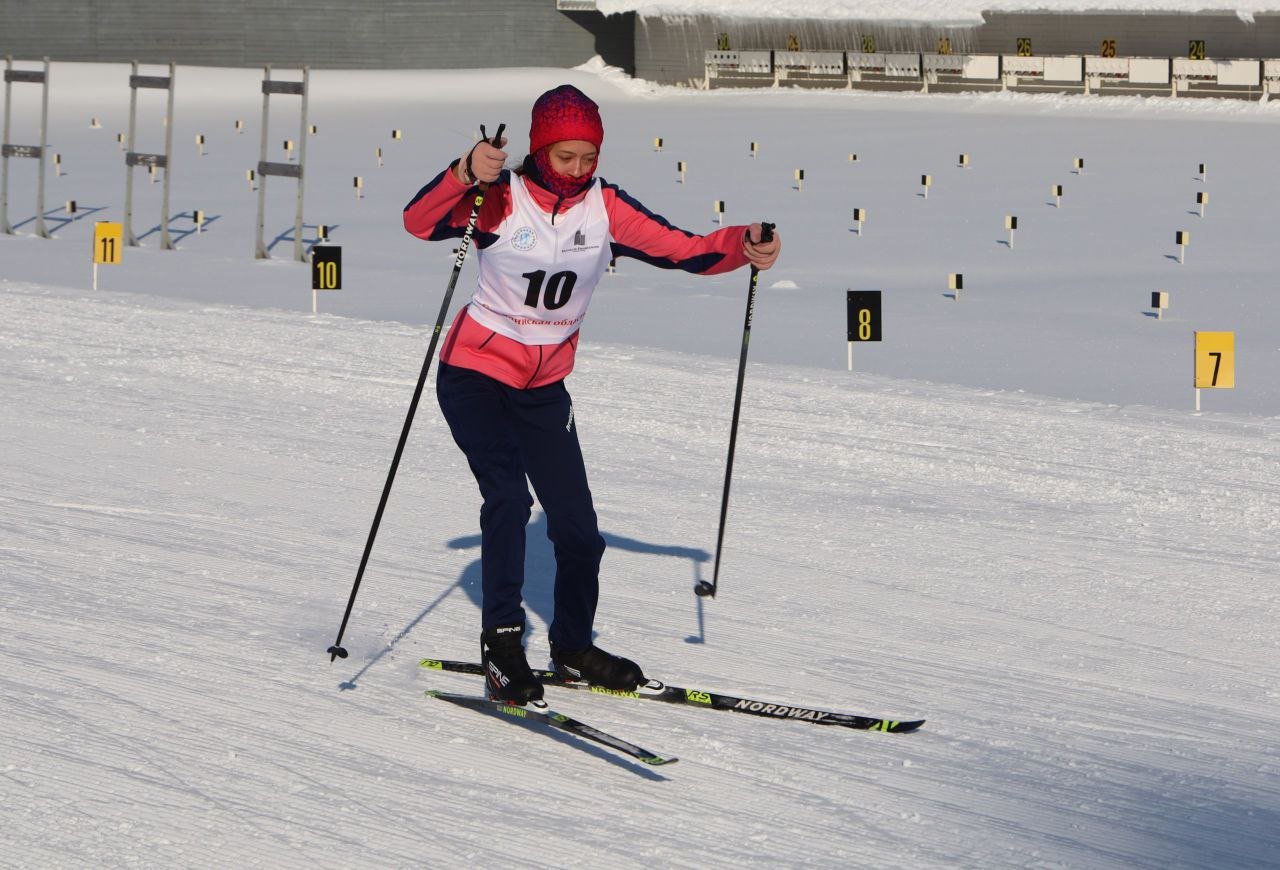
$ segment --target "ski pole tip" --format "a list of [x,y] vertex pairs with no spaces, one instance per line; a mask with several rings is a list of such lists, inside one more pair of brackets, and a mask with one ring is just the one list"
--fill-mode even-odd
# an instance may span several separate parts
[[338,658],[342,658],[344,659],[348,657],[348,652],[343,647],[336,645],[330,647],[327,651],[331,656],[331,663]]
[[715,597],[716,590],[714,586],[703,579],[696,584],[694,590],[696,595],[700,597]]

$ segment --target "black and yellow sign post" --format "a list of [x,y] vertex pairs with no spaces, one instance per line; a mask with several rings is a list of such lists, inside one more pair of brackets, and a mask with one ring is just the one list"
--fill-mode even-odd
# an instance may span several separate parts
[[1018,227],[1018,217],[1014,215],[1006,215],[1004,224],[1009,236],[1008,243],[1010,250],[1013,246],[1014,240],[1014,234]]
[[1194,366],[1195,410],[1200,412],[1200,389],[1232,389],[1235,385],[1235,365],[1234,332],[1205,332],[1195,331],[1194,336]]
[[95,223],[92,258],[93,262],[92,285],[94,290],[98,290],[98,264],[116,265],[121,262],[123,250],[123,225],[118,222],[99,221]]
[[849,289],[846,293],[847,307],[847,330],[848,370],[853,371],[853,346],[855,342],[878,342],[882,340],[881,291],[877,290],[854,291]]
[[855,208],[853,211],[853,219],[857,225],[857,233],[859,237],[862,235],[864,222],[867,216],[867,211],[863,208]]
[[342,281],[342,268],[341,246],[333,245],[314,245],[311,250],[311,267],[313,298],[312,314],[317,314],[318,290],[340,290]]
[[1168,309],[1169,305],[1169,295],[1167,291],[1151,291],[1151,308],[1155,309],[1156,313],[1156,319],[1162,319],[1163,311]]

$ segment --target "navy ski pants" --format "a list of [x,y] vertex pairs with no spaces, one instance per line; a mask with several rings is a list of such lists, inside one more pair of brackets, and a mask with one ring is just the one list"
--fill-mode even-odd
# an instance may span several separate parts
[[441,363],[437,375],[437,399],[456,442],[465,454],[481,493],[482,628],[524,624],[522,601],[525,566],[525,533],[533,501],[528,486],[530,482],[544,511],[556,561],[553,620],[549,630],[550,642],[570,652],[590,646],[599,588],[599,566],[606,545],[599,531],[572,411],[572,400],[562,381],[531,389],[515,389],[479,372]]

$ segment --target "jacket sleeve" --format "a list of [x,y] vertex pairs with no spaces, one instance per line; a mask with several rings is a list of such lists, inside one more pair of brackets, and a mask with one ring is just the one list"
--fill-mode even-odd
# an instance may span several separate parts
[[[405,229],[417,237],[432,241],[462,237],[469,220],[475,196],[479,191],[475,185],[468,186],[459,181],[453,171],[456,161],[425,185],[404,208],[403,217]],[[505,171],[499,179],[487,189],[476,229],[476,243],[483,248],[493,239],[492,230],[500,224],[509,206],[509,177]]]
[[679,269],[693,273],[709,275],[729,272],[748,263],[743,251],[742,240],[747,228],[743,226],[726,227],[704,236],[694,234],[674,226],[661,216],[653,213],[621,189],[602,180],[601,184],[613,238],[612,251],[615,257],[632,257],[662,268]]

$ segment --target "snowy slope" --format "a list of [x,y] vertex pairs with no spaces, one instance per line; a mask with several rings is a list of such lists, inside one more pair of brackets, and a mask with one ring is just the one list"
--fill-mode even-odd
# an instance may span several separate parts
[[[447,76],[317,76],[313,219],[338,224],[348,283],[312,316],[303,265],[250,260],[253,197],[238,178],[257,150],[230,132],[234,117],[253,119],[252,71],[178,71],[188,81],[236,83],[240,104],[212,85],[178,110],[184,148],[197,128],[222,131],[175,181],[175,210],[201,202],[220,220],[162,253],[153,237],[87,290],[90,220],[119,214],[118,104],[55,102],[55,128],[69,173],[50,187],[105,210],[59,230],[54,240],[0,237],[0,768],[0,863],[17,866],[401,866],[518,863],[540,866],[1272,866],[1280,864],[1280,661],[1274,627],[1280,614],[1280,407],[1266,218],[1271,191],[1256,179],[1276,123],[1271,108],[1103,107],[1073,101],[693,95],[614,88],[585,74],[548,71]],[[746,277],[688,280],[625,262],[596,300],[571,383],[607,552],[599,639],[676,684],[861,713],[929,718],[916,735],[869,734],[563,692],[550,699],[567,712],[682,761],[659,771],[632,765],[601,749],[425,699],[422,689],[476,690],[476,679],[421,672],[419,657],[475,658],[479,556],[474,485],[430,398],[421,409],[338,665],[327,659],[448,272],[448,252],[398,234],[398,207],[480,120],[521,130],[526,92],[565,78],[603,95],[615,179],[674,220],[694,226],[717,192],[732,189],[730,220],[772,215],[787,238],[784,256],[756,310],[720,598],[700,603],[691,586],[710,574]],[[1189,412],[1190,330],[1237,329],[1241,387],[1205,394],[1205,414]],[[855,348],[856,373],[845,372],[841,292],[847,286],[886,288],[886,342]],[[1153,223],[1188,211],[1199,154],[1209,154],[1212,203],[1181,271]],[[528,550],[532,660],[543,661],[553,559],[536,513]],[[989,276],[956,302],[942,295],[948,265],[967,253]],[[1143,316],[1148,288],[1174,274],[1183,280],[1167,321]],[[965,148],[975,157],[969,171],[938,164],[928,202],[915,196],[921,158],[949,159]],[[1012,251],[997,243],[1007,202],[1032,215]],[[1058,212],[1043,196],[1055,178],[1082,190]],[[871,203],[864,238],[849,233],[844,207]],[[347,185],[357,160],[371,183],[358,204]],[[671,171],[686,147],[696,171],[682,188]],[[389,151],[387,131],[404,125],[410,156]],[[791,165],[812,167],[804,193],[788,189]],[[737,146],[755,134],[766,146],[756,164]],[[395,81],[408,93],[450,95],[397,105]],[[476,94],[499,84],[516,97],[491,103]],[[1070,158],[1087,146],[1087,174],[1069,175]],[[11,209],[31,198],[16,168]],[[395,155],[377,176],[372,143]],[[272,226],[288,225],[287,190]]]

